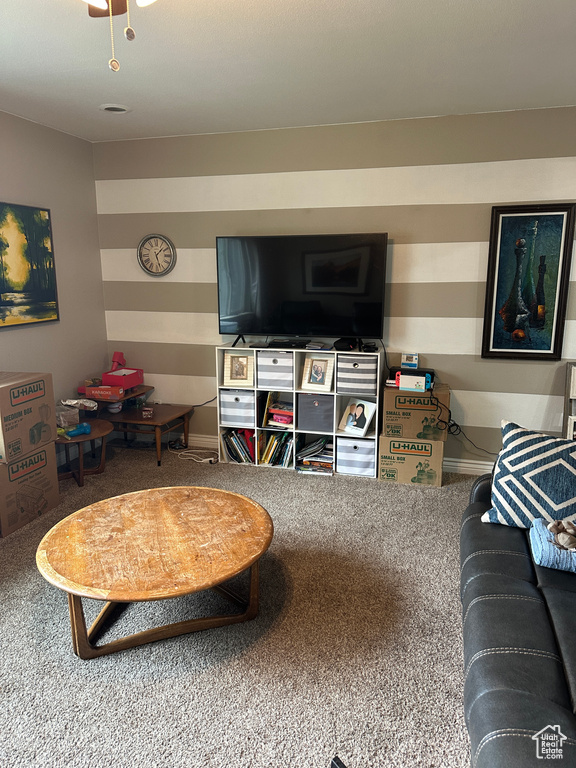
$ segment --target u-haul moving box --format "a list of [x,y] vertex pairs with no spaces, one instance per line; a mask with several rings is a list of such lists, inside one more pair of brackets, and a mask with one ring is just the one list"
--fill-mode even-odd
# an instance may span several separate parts
[[22,373],[0,372],[0,463],[7,463],[24,456],[55,440],[57,436],[52,376],[48,373]]
[[379,442],[379,479],[386,482],[439,486],[442,486],[442,468],[444,449],[444,441],[427,441],[416,438],[392,438],[381,436]]
[[5,537],[59,504],[59,495],[55,447],[54,443],[50,443],[33,452],[8,464],[0,464],[0,536]]
[[423,392],[404,391],[394,387],[384,387],[383,436],[391,438],[417,438],[422,440],[447,441],[447,429],[441,429],[437,426],[439,421],[449,422],[450,390],[447,384],[438,384],[431,390]]

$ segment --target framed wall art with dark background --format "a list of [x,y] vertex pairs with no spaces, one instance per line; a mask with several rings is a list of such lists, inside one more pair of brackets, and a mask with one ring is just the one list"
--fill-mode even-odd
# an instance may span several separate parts
[[560,360],[561,354],[573,242],[576,205],[571,204],[492,207],[492,212],[482,347],[482,358]]

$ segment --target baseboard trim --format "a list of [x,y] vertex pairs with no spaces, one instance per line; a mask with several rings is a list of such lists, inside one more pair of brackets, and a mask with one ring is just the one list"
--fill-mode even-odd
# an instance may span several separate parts
[[453,472],[462,474],[479,475],[491,473],[495,462],[487,461],[482,461],[462,459],[452,458],[445,458],[443,462],[443,471],[448,472]]
[[199,448],[204,448],[218,451],[218,440],[217,436],[201,434],[195,434],[189,433],[188,442],[188,447]]

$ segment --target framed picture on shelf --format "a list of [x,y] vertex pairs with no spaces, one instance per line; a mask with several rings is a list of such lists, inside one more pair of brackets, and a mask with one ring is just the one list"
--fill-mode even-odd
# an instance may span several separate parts
[[537,205],[493,207],[492,212],[482,347],[482,358],[557,360],[561,359],[571,258],[573,246],[576,204],[549,204]]
[[365,436],[376,409],[376,404],[372,402],[356,398],[350,398],[338,427],[339,431],[343,431],[358,436]]
[[305,391],[318,391],[329,392],[331,391],[334,368],[334,356],[324,357],[319,353],[311,353],[306,355],[303,371],[301,389]]
[[233,387],[252,387],[254,379],[254,360],[252,355],[246,355],[239,352],[225,351],[224,356],[223,381],[224,386]]

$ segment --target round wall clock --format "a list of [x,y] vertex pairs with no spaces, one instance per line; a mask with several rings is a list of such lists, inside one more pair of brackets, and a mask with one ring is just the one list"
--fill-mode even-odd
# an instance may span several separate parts
[[138,245],[137,254],[138,263],[145,272],[151,276],[160,277],[169,273],[174,267],[176,263],[176,249],[172,242],[165,235],[151,234],[144,237]]

